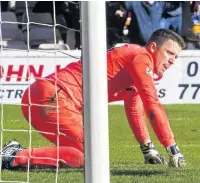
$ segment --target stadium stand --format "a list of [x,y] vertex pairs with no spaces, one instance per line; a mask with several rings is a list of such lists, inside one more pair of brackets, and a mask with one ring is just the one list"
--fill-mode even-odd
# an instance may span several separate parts
[[[1,44],[4,49],[23,49],[27,50],[27,40],[29,44],[29,49],[59,49],[63,50],[76,49],[81,49],[80,28],[80,1],[8,1],[0,1],[1,9],[1,21],[2,39]],[[139,32],[133,28],[136,26],[136,21],[131,21],[129,25],[125,28],[128,33],[124,34],[124,26],[128,17],[130,12],[127,10],[125,5],[126,1],[113,2],[107,1],[107,8],[107,48],[115,46],[116,44],[131,43],[138,43],[134,39],[139,37],[135,35]],[[199,1],[183,2],[177,1],[184,10],[181,14],[183,20],[182,23],[181,33],[180,33],[187,43],[186,49],[199,49],[200,41],[200,35],[199,30],[200,24],[194,24],[191,19],[194,15],[198,18],[199,16],[200,8]],[[29,18],[29,22],[27,25],[27,12]],[[133,20],[134,16],[131,12],[131,20]],[[29,28],[29,35],[27,35],[27,28]],[[148,30],[152,29],[151,25]],[[131,26],[131,22],[133,22],[133,26]],[[121,14],[118,13],[120,9]],[[30,35],[29,39],[26,38]]]
[[[27,47],[24,41],[23,40],[23,36],[21,31],[18,27],[17,20],[15,14],[12,12],[2,12],[1,15],[2,23],[1,27],[2,35],[2,44],[3,48],[21,49],[26,49]],[[8,23],[9,22],[11,23]]]
[[[13,1],[15,2],[13,6],[9,8],[12,9],[14,11],[17,17],[18,22],[22,22],[22,17],[25,12],[26,14],[26,6],[25,1]],[[34,7],[37,1],[27,1],[28,8],[28,12],[32,12],[32,10]]]
[[[49,44],[54,44],[54,41],[61,44],[63,42],[59,30],[53,26],[53,21],[50,13],[36,13],[30,12],[29,15],[29,38],[29,43],[32,49],[33,48],[38,48],[40,44],[48,43]],[[27,43],[27,28],[26,24],[24,25],[23,25],[22,29],[24,41]],[[24,13],[22,18],[22,22],[24,23],[28,23],[28,21],[26,13]],[[54,35],[55,37],[57,39],[54,39]],[[55,28],[55,32],[54,30]]]
[[[69,50],[70,48],[66,42],[67,29],[67,25],[64,15],[63,17],[63,12],[60,7],[65,1],[56,3],[56,16],[54,21],[53,12],[53,2],[46,3],[45,1],[27,1],[28,12],[26,10],[26,1],[6,1],[1,3],[1,17],[2,25],[1,23],[2,37],[1,46],[6,49],[23,49],[27,50],[27,42],[28,40],[31,49],[54,49]],[[27,28],[29,28],[29,39],[27,39]],[[41,3],[48,6],[45,6],[40,7]],[[27,12],[28,14],[29,20],[27,18]],[[30,24],[27,24],[28,20]]]

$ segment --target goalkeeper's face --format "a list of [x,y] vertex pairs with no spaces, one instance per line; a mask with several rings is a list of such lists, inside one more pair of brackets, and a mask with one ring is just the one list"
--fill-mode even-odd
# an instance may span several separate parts
[[172,40],[167,40],[159,47],[156,46],[156,42],[151,44],[155,44],[155,47],[153,53],[152,52],[154,59],[154,71],[158,76],[162,76],[165,71],[173,64],[175,63],[175,59],[179,56],[178,55],[182,49],[177,42],[176,42]]

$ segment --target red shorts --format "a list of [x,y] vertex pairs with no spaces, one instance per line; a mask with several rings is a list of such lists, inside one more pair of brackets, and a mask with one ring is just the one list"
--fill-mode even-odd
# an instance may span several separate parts
[[38,80],[31,85],[25,92],[22,99],[22,110],[25,117],[28,122],[38,131],[46,138],[52,142],[56,145],[63,146],[70,146],[74,147],[83,152],[83,138],[84,140],[83,131],[83,123],[82,115],[81,111],[77,110],[73,102],[63,90],[59,88],[56,88],[53,84],[46,80]]

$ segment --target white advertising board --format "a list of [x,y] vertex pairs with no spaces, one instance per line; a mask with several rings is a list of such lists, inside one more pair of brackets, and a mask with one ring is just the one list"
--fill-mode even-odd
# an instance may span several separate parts
[[[72,50],[70,51],[65,51],[63,55],[63,53],[57,53],[45,51],[32,51],[28,52],[10,51],[3,51],[0,56],[0,102],[6,104],[20,104],[23,93],[30,83],[34,81],[36,77],[43,77],[55,71],[55,67],[58,70],[64,67],[68,64],[80,58],[81,53],[77,50]],[[155,77],[155,83],[160,101],[164,104],[200,104],[200,51],[188,51],[182,51],[182,52],[174,65],[166,71],[163,78],[158,80],[157,81]],[[66,55],[67,54],[77,57],[76,58]],[[123,102],[119,102],[116,104],[123,104]]]

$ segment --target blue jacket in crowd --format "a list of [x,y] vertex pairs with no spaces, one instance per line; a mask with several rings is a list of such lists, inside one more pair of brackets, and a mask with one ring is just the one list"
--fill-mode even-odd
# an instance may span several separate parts
[[130,32],[129,37],[131,42],[142,45],[146,44],[150,36],[153,32],[161,27],[160,23],[164,13],[168,11],[174,10],[180,7],[179,3],[171,3],[159,1],[156,1],[151,4],[146,1],[126,1],[125,4],[125,8],[126,10],[131,12],[132,14],[132,18],[130,28]]

